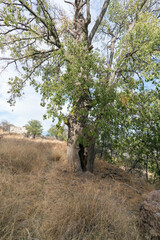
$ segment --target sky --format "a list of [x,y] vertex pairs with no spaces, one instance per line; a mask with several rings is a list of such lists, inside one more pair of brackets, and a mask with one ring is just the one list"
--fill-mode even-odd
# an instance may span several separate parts
[[[52,123],[52,119],[43,120],[43,116],[46,112],[46,111],[45,107],[41,107],[40,104],[41,97],[40,94],[36,93],[32,87],[28,85],[25,89],[25,94],[21,99],[17,99],[15,107],[11,107],[7,101],[9,98],[9,94],[7,94],[9,87],[7,83],[10,77],[17,75],[17,73],[13,66],[11,66],[1,73],[0,74],[0,122],[4,120],[6,120],[10,123],[20,127],[26,125],[28,121],[33,120],[38,120],[42,123],[43,127],[43,134],[46,134],[51,125],[52,124],[56,124],[56,122]],[[72,10],[72,6],[69,4],[64,3],[64,0],[57,0],[59,1],[55,1],[57,5],[60,5],[69,14],[71,14]],[[96,11],[94,10],[95,4],[91,3],[93,4],[91,5],[93,21],[96,17],[97,13],[101,10],[97,8]],[[3,67],[6,63],[1,61],[0,64],[0,72]],[[101,0],[97,0],[97,4],[98,4],[104,1]],[[68,113],[65,107],[64,112]],[[51,3],[53,3],[53,0],[50,0]],[[1,57],[3,57],[2,54]],[[5,55],[7,54],[6,52]]]

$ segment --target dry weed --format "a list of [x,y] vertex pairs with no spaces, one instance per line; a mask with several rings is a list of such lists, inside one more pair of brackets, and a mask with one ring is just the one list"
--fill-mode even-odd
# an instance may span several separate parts
[[136,239],[138,233],[136,228],[135,219],[131,216],[128,213],[122,202],[118,202],[115,198],[114,200],[106,187],[105,188],[106,192],[99,189],[100,185],[91,180],[85,182],[87,183],[78,184],[78,179],[77,180],[77,184],[74,183],[75,186],[67,185],[65,190],[63,186],[57,194],[55,195],[60,197],[55,201],[53,191],[48,192],[48,197],[54,204],[45,209],[46,219],[43,230],[48,239],[67,240],[87,240],[122,239]]
[[138,235],[135,223],[135,217],[130,216],[122,201],[117,201],[118,197],[112,198],[112,192],[109,188],[109,186],[98,183],[93,179],[89,179],[83,182],[79,176],[74,177],[70,174],[66,172],[64,173],[53,168],[48,174],[35,176],[33,175],[14,175],[14,176],[2,174],[0,175],[0,179],[2,183],[0,198],[0,240],[26,240],[30,239],[49,240],[94,240],[117,239],[135,239]]
[[[126,176],[123,177],[123,181],[109,177],[102,178],[106,170],[107,165],[100,162],[96,163],[95,174],[86,173],[82,174],[71,173],[64,163],[66,151],[66,143],[42,142],[30,141],[22,139],[1,139],[0,146],[0,180],[1,184],[0,191],[0,240],[123,240],[141,240],[136,224],[136,216],[133,210],[142,197],[133,189],[138,187],[134,185],[132,179],[128,176],[128,183],[133,187],[129,188],[123,182]],[[130,208],[130,196],[134,198],[135,203],[131,202],[134,207]],[[120,171],[119,174],[124,175]]]
[[13,174],[28,173],[41,171],[45,169],[51,162],[55,161],[64,160],[65,158],[65,149],[62,144],[48,143],[36,142],[24,140],[14,139],[9,139],[1,139],[0,144],[0,168],[10,172]]

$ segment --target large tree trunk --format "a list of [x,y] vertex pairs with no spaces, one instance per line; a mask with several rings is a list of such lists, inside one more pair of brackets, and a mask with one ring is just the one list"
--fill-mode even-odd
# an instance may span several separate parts
[[[87,132],[85,133],[86,126],[88,123],[88,119],[85,115],[83,120],[83,116],[79,116],[73,113],[68,118],[68,133],[67,156],[67,161],[71,167],[72,167],[77,171],[88,171],[93,172],[94,161],[95,157],[95,139],[89,137]],[[77,42],[81,42],[86,41],[86,50],[91,50],[92,48],[91,43],[94,36],[100,24],[107,9],[110,0],[105,0],[101,11],[97,19],[89,36],[88,35],[88,27],[91,21],[90,6],[90,0],[85,1],[81,0],[71,2],[66,0],[65,2],[69,3],[74,6],[74,18],[73,25],[74,27],[71,33],[74,38]],[[82,109],[86,110],[86,113],[88,113],[89,102],[88,101],[88,95],[84,96],[83,92],[82,95],[77,102],[77,106]],[[84,12],[84,7],[86,4],[86,18]],[[81,82],[78,81],[77,85],[81,85]],[[83,140],[78,139],[81,136]],[[79,117],[82,119],[80,121]],[[86,145],[87,142],[87,147]]]
[[[74,113],[73,115],[70,115],[68,119],[68,133],[67,152],[67,161],[70,166],[76,171],[88,171],[93,172],[94,161],[95,157],[95,145],[94,140],[90,141],[87,136],[87,133],[82,135],[82,131],[84,128],[84,124],[82,127],[82,123],[78,120],[77,121],[77,117]],[[87,138],[85,142],[88,141],[88,142],[87,146],[84,146],[83,143],[84,138]],[[79,138],[81,135],[83,138],[83,140],[81,142]]]
[[77,142],[78,138],[78,134],[79,135],[81,131],[81,127],[79,122],[77,120],[75,115],[70,115],[68,118],[68,133],[67,150],[67,161],[71,167],[78,171],[82,170],[80,160],[79,154],[80,148]]

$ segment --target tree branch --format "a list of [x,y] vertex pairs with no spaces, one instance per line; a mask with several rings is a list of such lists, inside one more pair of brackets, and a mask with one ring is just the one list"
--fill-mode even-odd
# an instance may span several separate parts
[[115,47],[116,42],[120,29],[120,27],[114,36],[114,34],[112,35],[111,44],[111,49],[109,63],[109,67],[111,68],[113,62]]
[[91,21],[90,7],[90,0],[87,0],[87,15],[86,24],[89,25]]
[[78,8],[79,11],[82,7],[83,9],[83,7],[87,2],[86,0],[85,2],[81,2],[81,3]]
[[99,26],[100,25],[103,18],[106,12],[110,2],[110,0],[105,0],[103,6],[99,15],[92,29],[88,39],[89,45],[90,45],[95,34]]
[[34,52],[34,53],[27,56],[24,56],[16,58],[11,57],[9,58],[3,57],[1,58],[0,56],[0,61],[4,60],[3,61],[7,60],[5,61],[11,61],[9,62],[8,62],[4,68],[2,69],[1,74],[10,64],[15,63],[22,60],[37,59],[35,58],[40,59],[41,55],[42,55],[48,58],[50,54],[51,53],[56,51],[59,49],[51,49],[53,50],[45,51],[40,51]]
[[146,4],[147,0],[144,0],[140,6],[138,10],[138,13],[136,13],[136,16],[129,26],[128,31],[128,33],[133,30],[134,27],[137,21],[138,17],[138,15],[144,6]]
[[72,2],[64,0],[64,2],[72,5],[73,7],[74,5]]
[[23,6],[34,16],[38,19],[39,19],[42,24],[46,27],[49,32],[51,32],[52,35],[55,40],[55,44],[59,49],[61,45],[60,46],[60,42],[58,34],[56,29],[53,23],[52,24],[53,26],[52,27],[46,23],[44,19],[43,19],[39,16],[29,7],[25,4],[23,0],[19,0],[19,1],[22,5]]
[[43,1],[40,0],[41,6],[44,16],[46,16],[47,13],[47,18],[48,16],[51,21],[53,21],[53,20],[50,14],[46,9],[44,5]]

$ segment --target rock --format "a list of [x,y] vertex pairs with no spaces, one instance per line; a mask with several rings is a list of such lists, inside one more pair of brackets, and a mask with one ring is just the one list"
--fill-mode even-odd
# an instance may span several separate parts
[[152,238],[150,239],[160,239],[160,190],[156,190],[149,193],[145,201],[141,204],[140,209],[140,225],[142,229],[143,233],[148,235]]

